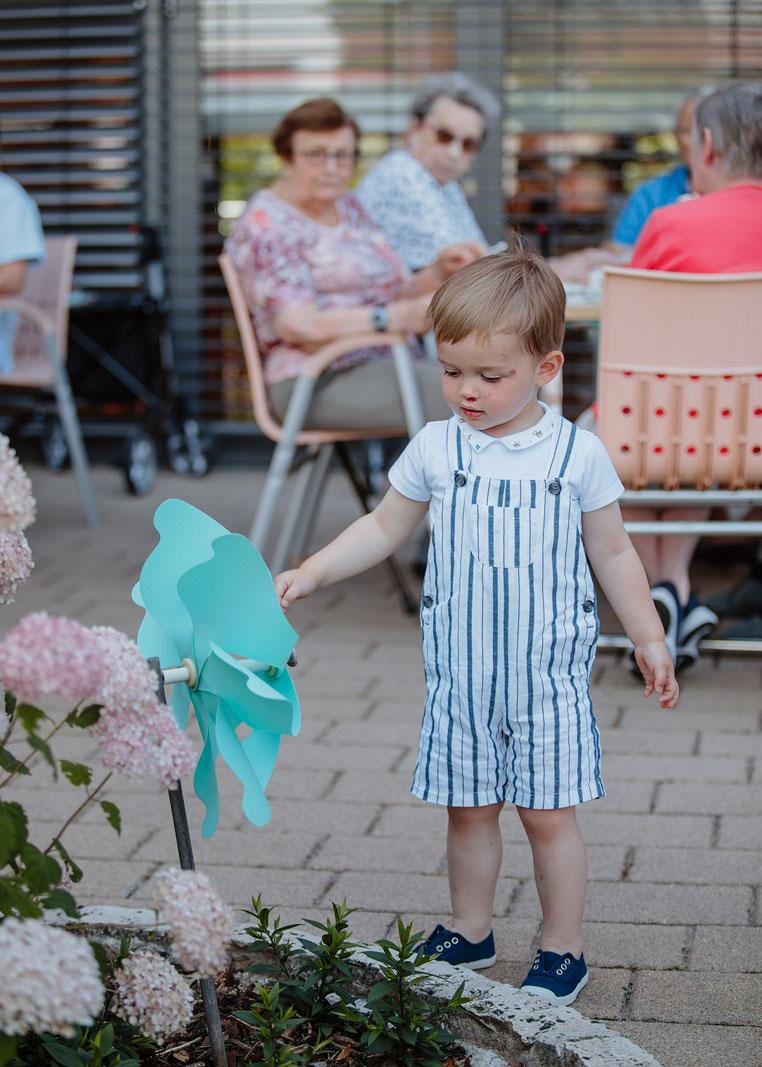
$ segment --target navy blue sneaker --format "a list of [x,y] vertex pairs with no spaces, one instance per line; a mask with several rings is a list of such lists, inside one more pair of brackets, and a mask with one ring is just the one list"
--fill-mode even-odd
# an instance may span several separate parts
[[568,1005],[574,1002],[579,993],[588,981],[588,973],[583,954],[578,959],[569,953],[562,955],[549,951],[538,950],[532,966],[521,987],[523,991],[537,995],[556,1005]]
[[421,950],[427,955],[436,957],[440,961],[455,965],[460,965],[473,969],[479,969],[491,966],[496,962],[494,939],[492,931],[480,943],[472,943],[460,934],[449,930],[439,923],[421,946]]

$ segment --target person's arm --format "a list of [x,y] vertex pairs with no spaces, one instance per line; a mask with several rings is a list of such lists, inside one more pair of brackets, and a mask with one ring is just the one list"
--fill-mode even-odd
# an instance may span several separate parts
[[4,296],[15,295],[21,291],[25,283],[28,265],[27,261],[23,259],[5,263],[0,266],[0,296]]
[[[369,332],[373,329],[371,320],[372,306],[368,305],[355,308],[320,310],[316,304],[291,303],[276,315],[273,324],[275,332],[283,340],[307,351],[313,351],[336,339]],[[425,319],[431,293],[422,296],[396,300],[388,305],[389,316],[388,331],[393,332],[422,334],[425,330]],[[384,331],[378,331],[379,345],[384,344]]]
[[299,568],[281,573],[275,579],[275,590],[285,611],[293,602],[309,595],[318,589],[369,569],[390,556],[413,532],[428,510],[428,502],[414,501],[391,487],[373,512],[360,518],[323,549],[307,559]]
[[599,509],[583,513],[583,537],[586,553],[609,603],[617,615],[633,645],[636,660],[646,682],[645,697],[655,692],[662,708],[671,708],[676,703],[679,691],[671,658],[664,642],[664,630],[656,612],[643,566],[624,527],[618,501]]

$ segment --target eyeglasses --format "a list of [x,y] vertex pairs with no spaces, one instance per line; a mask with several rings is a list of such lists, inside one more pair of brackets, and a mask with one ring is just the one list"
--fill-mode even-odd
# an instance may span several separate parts
[[330,152],[322,148],[315,148],[295,153],[296,156],[304,160],[311,166],[323,166],[330,161],[334,163],[339,168],[345,168],[353,166],[356,161],[357,155],[355,151],[341,150],[334,152]]
[[481,148],[483,141],[483,137],[477,138],[468,136],[461,138],[445,127],[436,127],[425,124],[433,133],[437,141],[441,145],[450,145],[456,141],[464,154],[474,154]]

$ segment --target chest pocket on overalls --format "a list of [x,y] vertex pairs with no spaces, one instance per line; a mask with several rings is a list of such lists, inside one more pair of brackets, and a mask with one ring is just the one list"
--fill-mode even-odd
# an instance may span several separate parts
[[489,491],[481,499],[469,504],[467,510],[471,554],[479,563],[496,568],[519,568],[526,567],[533,563],[541,548],[540,540],[539,515],[532,483],[522,483],[519,491],[519,483],[515,481],[511,483],[511,491],[490,486]]

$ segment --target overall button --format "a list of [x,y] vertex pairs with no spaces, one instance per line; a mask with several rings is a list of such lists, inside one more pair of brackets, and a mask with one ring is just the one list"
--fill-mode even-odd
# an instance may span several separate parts
[[557,479],[555,479],[549,483],[548,487],[548,491],[553,495],[558,495],[561,491],[561,482]]
[[457,487],[462,487],[466,485],[467,480],[466,475],[461,472],[457,472],[454,478],[454,482]]
[[584,601],[582,606],[584,611],[588,613],[594,611],[595,605],[593,600],[589,599]]
[[434,598],[429,595],[425,595],[422,599],[421,603],[423,607],[428,609],[432,607],[434,603]]

